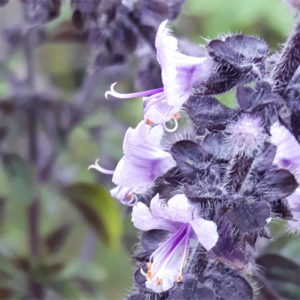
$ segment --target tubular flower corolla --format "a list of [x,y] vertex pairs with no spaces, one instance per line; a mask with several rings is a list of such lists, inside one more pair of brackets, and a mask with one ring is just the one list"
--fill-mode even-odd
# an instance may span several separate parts
[[195,217],[195,210],[193,206],[189,204],[188,200],[185,195],[181,194],[172,197],[165,205],[161,202],[158,194],[151,200],[150,209],[144,204],[139,202],[133,207],[132,216],[132,221],[138,229],[145,231],[156,229],[162,229],[170,232],[169,236],[159,244],[158,248],[152,253],[147,264],[148,271],[146,273],[141,269],[142,274],[146,277],[146,287],[158,293],[168,290],[173,286],[175,281],[179,282],[183,280],[182,270],[187,262],[189,254],[189,246],[192,240],[198,240],[206,250],[210,250],[216,243],[218,239],[217,226],[213,221],[209,221],[199,217]]
[[129,128],[126,133],[123,144],[123,149],[124,155],[117,165],[115,170],[106,170],[99,166],[97,162],[89,167],[97,170],[102,173],[113,175],[112,181],[118,186],[111,190],[111,195],[124,204],[129,205],[134,205],[136,201],[134,195],[146,192],[154,183],[154,180],[176,164],[175,162],[169,153],[161,149],[160,143],[164,132],[162,126],[158,126],[152,127],[141,121],[135,129]]
[[[155,45],[157,50],[157,58],[162,70],[162,75],[163,87],[157,89],[127,94],[117,93],[114,89],[114,83],[111,87],[111,91],[106,92],[105,96],[110,95],[115,97],[124,99],[140,97],[144,97],[143,100],[144,111],[143,116],[144,120],[150,124],[162,124],[167,131],[175,131],[177,127],[178,112],[190,96],[190,91],[194,84],[205,81],[208,77],[212,68],[216,64],[211,57],[196,57],[188,56],[178,52],[178,43],[177,39],[170,35],[166,19],[159,27],[156,37]],[[169,130],[164,124],[172,119],[175,121],[175,127]]]

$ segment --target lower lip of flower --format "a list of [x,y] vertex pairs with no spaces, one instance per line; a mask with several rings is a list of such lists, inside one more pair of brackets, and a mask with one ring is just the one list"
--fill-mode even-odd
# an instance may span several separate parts
[[158,248],[150,257],[147,267],[148,270],[146,274],[141,268],[141,273],[150,281],[154,279],[157,285],[160,286],[163,282],[163,277],[159,277],[160,274],[168,264],[171,259],[176,253],[179,247],[183,244],[183,251],[181,256],[181,260],[178,261],[179,265],[177,269],[178,273],[174,274],[174,281],[179,282],[183,280],[182,270],[186,263],[188,258],[189,251],[189,245],[190,231],[191,229],[189,224],[182,224],[180,228],[174,233],[161,243]]

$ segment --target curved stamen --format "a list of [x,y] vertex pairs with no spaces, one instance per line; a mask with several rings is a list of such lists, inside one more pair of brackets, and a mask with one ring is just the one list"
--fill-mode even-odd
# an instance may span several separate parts
[[163,95],[157,98],[155,98],[149,102],[147,104],[145,108],[144,107],[143,115],[143,119],[145,115],[152,106],[166,99],[165,95],[163,93]]
[[116,82],[111,85],[110,91],[107,91],[105,94],[105,98],[108,99],[108,95],[111,95],[117,98],[124,99],[136,98],[141,97],[149,96],[158,93],[163,92],[163,88],[161,88],[150,90],[134,93],[129,93],[125,94],[119,93],[114,90],[114,86],[118,83]]
[[111,175],[113,175],[115,171],[113,170],[108,170],[101,167],[98,163],[99,159],[96,160],[94,165],[90,165],[88,168],[88,170],[93,169],[95,169],[100,172],[104,174]]
[[163,119],[163,123],[162,123],[164,130],[171,133],[171,132],[175,132],[176,131],[178,127],[178,123],[177,119],[173,119],[174,123],[175,121],[175,126],[171,129],[166,126],[166,119],[168,115],[173,108],[172,105],[167,111],[164,116]]

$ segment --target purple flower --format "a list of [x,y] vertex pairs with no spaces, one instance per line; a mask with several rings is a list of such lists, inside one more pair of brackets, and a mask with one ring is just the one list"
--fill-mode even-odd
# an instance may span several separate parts
[[[276,155],[274,159],[274,163],[280,167],[288,170],[293,173],[298,182],[300,181],[300,146],[294,137],[285,127],[280,125],[279,123],[275,123],[271,128],[271,142],[277,146],[277,150]],[[293,220],[288,221],[289,225],[289,229],[293,232],[300,232],[300,187],[298,187],[294,193],[287,198],[289,205],[292,210],[293,216]]]
[[156,178],[164,173],[171,167],[175,166],[175,162],[170,154],[162,149],[160,144],[164,132],[162,126],[159,126],[152,127],[141,121],[135,129],[129,128],[126,133],[123,144],[123,148],[124,156],[119,162],[115,170],[105,170],[96,163],[88,168],[93,168],[103,173],[113,175],[112,181],[118,186],[115,189],[111,190],[111,195],[116,198],[124,204],[131,205],[136,201],[128,201],[132,199],[132,193],[144,193],[153,185]]
[[[156,37],[155,43],[157,51],[157,57],[162,69],[162,75],[163,87],[158,89],[151,90],[128,94],[122,94],[118,93],[113,89],[115,84],[112,85],[110,91],[106,92],[105,96],[110,95],[119,98],[125,99],[139,97],[144,97],[144,112],[143,119],[149,123],[162,124],[167,131],[175,131],[177,127],[177,123],[178,113],[182,106],[190,96],[190,91],[196,83],[203,82],[207,79],[215,63],[212,58],[206,57],[196,57],[188,56],[178,52],[177,39],[170,35],[166,19],[159,27]],[[173,118],[176,124],[173,130],[168,129],[164,124]]]
[[139,202],[133,207],[132,216],[132,221],[137,228],[144,231],[159,229],[165,230],[171,233],[168,238],[161,242],[156,250],[152,254],[147,264],[148,270],[147,274],[141,269],[142,274],[146,277],[146,287],[158,293],[168,290],[173,286],[175,281],[179,282],[183,280],[182,270],[187,262],[189,254],[189,246],[194,242],[199,241],[203,247],[209,250],[215,245],[218,239],[217,227],[215,223],[195,216],[196,213],[193,205],[189,204],[188,200],[185,195],[181,194],[174,196],[166,203],[161,202],[158,194],[151,200],[150,209],[144,204]]

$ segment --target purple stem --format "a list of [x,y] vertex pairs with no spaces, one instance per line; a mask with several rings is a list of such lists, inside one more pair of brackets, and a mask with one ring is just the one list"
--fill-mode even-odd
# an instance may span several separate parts
[[[28,125],[28,152],[29,160],[34,169],[36,175],[37,174],[38,162],[38,144],[37,121],[37,100],[35,96],[35,53],[34,49],[36,42],[36,28],[32,28],[28,30],[24,43],[24,53],[27,67],[26,82],[26,91],[24,94],[24,99],[27,103],[28,111],[27,109]],[[35,190],[35,196],[28,208],[28,223],[29,245],[29,250],[30,256],[36,260],[39,258],[40,235],[39,234],[40,208],[40,200]],[[28,288],[29,286],[30,299],[42,300],[44,297],[44,289],[42,285],[36,282],[29,277]],[[25,3],[23,8],[25,21],[30,23],[31,19],[30,13],[31,7],[27,6]],[[37,175],[34,179],[34,185],[38,180]]]

